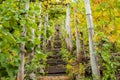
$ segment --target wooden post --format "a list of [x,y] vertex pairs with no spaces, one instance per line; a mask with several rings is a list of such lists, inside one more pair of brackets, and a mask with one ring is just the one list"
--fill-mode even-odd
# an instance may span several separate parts
[[[31,28],[32,37],[31,38],[32,42],[34,42],[35,34],[35,29],[33,28]],[[32,48],[31,56],[30,54],[31,60],[33,58],[34,54],[34,45]],[[34,17],[35,17],[35,16],[34,15]]]
[[46,40],[47,34],[46,36],[47,32],[48,20],[48,12],[45,16],[44,25],[44,34],[43,47],[43,52],[46,53]]
[[72,35],[70,25],[70,12],[69,3],[67,4],[66,13],[66,27],[67,37],[66,38],[68,51],[69,49],[72,54]]
[[75,30],[76,42],[77,55],[77,61],[79,64],[82,60],[82,55],[81,46],[79,38],[78,29],[77,25],[76,12],[76,8],[74,11],[74,18]]
[[[21,62],[19,67],[19,71],[17,76],[17,80],[24,80],[24,57],[25,51],[24,53],[25,49],[25,43],[21,43],[20,46],[21,51],[20,54],[20,58]],[[25,25],[23,25],[22,34],[21,32],[22,37],[26,37],[26,30]],[[27,10],[28,12],[29,8],[29,0],[27,0],[25,4],[25,10]],[[29,15],[25,14],[25,18],[26,17]]]
[[96,57],[94,49],[93,40],[94,31],[93,28],[93,24],[91,12],[90,5],[90,1],[88,0],[84,0],[85,7],[86,11],[86,16],[88,29],[89,37],[89,42],[90,56],[90,61],[92,69],[93,79],[96,80],[100,80],[100,74],[98,66]]
[[[40,35],[41,29],[42,22],[41,17],[42,8],[41,5],[41,1],[39,5],[40,9],[40,15],[39,13],[40,17],[39,15],[39,21],[40,19],[38,27],[39,33],[38,38],[40,42],[41,40],[41,33]],[[39,43],[38,46],[39,49],[41,47]]]

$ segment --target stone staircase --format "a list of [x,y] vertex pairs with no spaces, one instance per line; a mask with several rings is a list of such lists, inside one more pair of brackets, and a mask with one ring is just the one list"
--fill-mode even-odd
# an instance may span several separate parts
[[61,44],[60,35],[60,31],[57,27],[53,41],[53,47],[52,49],[49,45],[48,47],[48,51],[50,51],[54,54],[48,56],[47,60],[47,64],[45,72],[48,74],[45,76],[41,76],[37,79],[40,80],[70,80],[70,76],[69,78],[66,74],[66,66],[65,68],[66,64],[62,59],[59,53],[60,52]]

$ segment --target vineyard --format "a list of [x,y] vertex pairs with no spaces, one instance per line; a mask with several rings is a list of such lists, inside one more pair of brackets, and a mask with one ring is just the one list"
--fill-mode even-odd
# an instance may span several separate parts
[[120,80],[120,0],[0,0],[0,80]]

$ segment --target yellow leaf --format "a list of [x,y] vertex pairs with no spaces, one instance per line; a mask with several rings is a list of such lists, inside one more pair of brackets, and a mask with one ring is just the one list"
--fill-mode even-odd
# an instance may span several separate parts
[[72,21],[70,24],[70,27],[74,27],[72,26],[74,25]]
[[108,16],[108,12],[104,11],[103,14],[103,16],[106,16],[104,17]]
[[1,23],[0,26],[1,27],[2,27]]
[[71,0],[66,0],[66,3],[69,3],[70,1]]
[[100,49],[97,47],[95,47],[96,52],[98,50]]
[[102,14],[101,12],[94,11],[96,12],[93,12],[93,16],[96,18],[97,18],[103,15]]
[[115,16],[120,16],[120,14],[118,10],[118,9],[115,8],[114,11]]
[[73,32],[71,33],[75,33],[75,30],[74,29],[70,30]]
[[111,35],[106,38],[110,41],[108,42],[114,43],[116,40],[117,36],[113,35]]
[[109,23],[108,27],[105,28],[105,33],[109,33],[113,31],[114,31],[115,28],[114,25],[110,24]]
[[80,14],[77,14],[77,18],[82,18],[82,14],[78,13]]
[[4,35],[0,34],[0,38],[1,37]]
[[16,36],[20,36],[20,32],[16,30],[15,30],[13,34]]
[[68,71],[69,70],[72,69],[72,66],[68,64],[66,67]]
[[45,4],[43,5],[47,5],[47,1],[42,2]]
[[51,3],[55,3],[55,0],[50,0]]
[[117,27],[117,33],[120,34],[120,27]]

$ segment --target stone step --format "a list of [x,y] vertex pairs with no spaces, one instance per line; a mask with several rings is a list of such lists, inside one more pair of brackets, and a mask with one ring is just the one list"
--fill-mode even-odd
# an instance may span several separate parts
[[45,72],[48,74],[56,74],[65,73],[66,71],[66,69],[64,65],[60,65],[62,66],[50,66],[46,68]]
[[52,58],[56,59],[60,59],[61,58],[59,54],[53,54],[55,55],[50,55],[46,58],[48,59]]
[[60,37],[59,36],[55,36],[54,40],[60,40]]
[[59,45],[54,45],[54,48],[61,48],[61,46]]
[[61,39],[55,39],[54,42],[61,42]]
[[54,56],[55,53],[55,55],[59,53],[60,49],[61,48],[54,48],[52,49],[47,49],[46,52],[52,52]]
[[54,40],[54,44],[56,45],[57,44],[61,44],[61,40]]
[[71,80],[70,77],[69,77],[65,75],[66,76],[62,75],[64,76],[41,76],[36,79],[39,80]]
[[58,54],[60,50],[60,48],[54,48],[53,47],[52,52]]
[[46,52],[52,52],[52,50],[51,49],[47,49]]
[[64,73],[59,73],[51,74],[47,74],[47,76],[61,76],[66,75],[66,72],[62,72]]
[[66,63],[61,59],[48,59],[47,64],[52,65],[56,65],[61,64],[65,65]]

